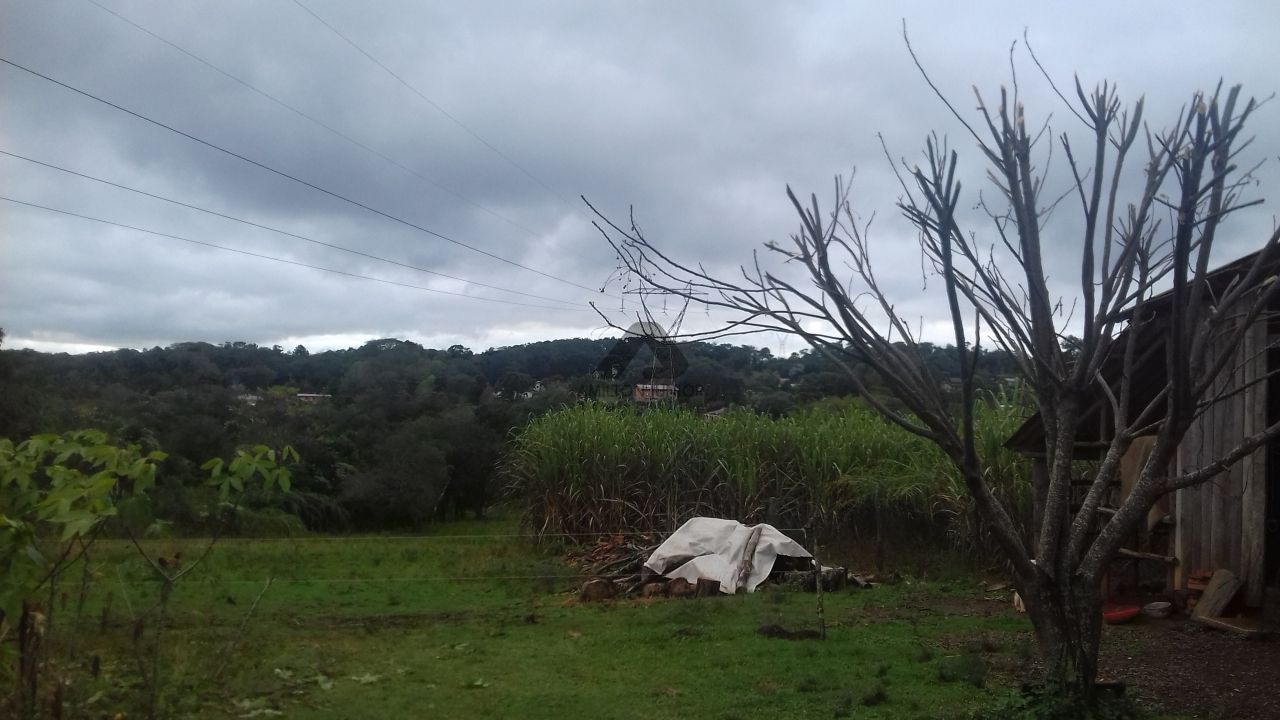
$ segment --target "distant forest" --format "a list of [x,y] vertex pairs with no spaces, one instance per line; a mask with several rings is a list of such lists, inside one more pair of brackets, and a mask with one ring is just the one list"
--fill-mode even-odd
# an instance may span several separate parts
[[[600,377],[597,368],[616,341],[612,339],[555,340],[475,352],[458,345],[440,351],[398,339],[378,339],[353,349],[309,353],[306,348],[261,347],[249,342],[181,343],[162,348],[71,355],[0,349],[0,436],[20,440],[38,433],[97,427],[124,441],[167,452],[159,513],[193,529],[202,525],[201,463],[245,444],[292,445],[302,457],[289,494],[247,499],[258,520],[300,523],[314,530],[370,529],[420,526],[434,519],[481,513],[500,490],[496,472],[508,437],[535,416],[579,401],[631,402],[631,387],[649,380],[654,357],[645,349],[621,374]],[[851,378],[820,355],[806,351],[782,359],[756,347],[706,343],[680,345],[689,367],[677,380],[682,391],[674,402],[700,412],[741,406],[777,417],[803,405],[855,395]],[[1007,356],[985,352],[979,382],[991,390],[1013,371]],[[944,383],[957,374],[953,351],[925,345],[923,360]],[[876,378],[865,377],[874,393]]]

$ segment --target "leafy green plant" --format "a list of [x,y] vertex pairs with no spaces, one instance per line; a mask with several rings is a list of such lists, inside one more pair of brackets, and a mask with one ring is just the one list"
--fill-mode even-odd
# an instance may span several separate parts
[[[220,501],[224,506],[229,503],[232,516],[238,507],[236,499],[253,486],[265,494],[277,490],[288,493],[291,481],[291,472],[279,462],[285,461],[298,462],[297,452],[287,446],[279,451],[264,445],[257,445],[250,448],[238,448],[229,462],[215,457],[200,466],[209,473],[208,484],[216,488]],[[160,692],[162,688],[160,658],[170,599],[177,583],[192,572],[209,554],[220,536],[221,524],[217,525],[219,532],[209,539],[199,556],[188,562],[177,556],[169,558],[155,556],[138,543],[134,527],[125,522],[124,528],[139,555],[146,560],[156,580],[160,583],[159,600],[155,608],[155,617],[150,624],[154,629],[150,644],[148,662],[139,662],[149,689],[147,711],[148,717],[156,717],[160,710]],[[137,632],[134,639],[142,658],[142,632]],[[145,626],[136,618],[135,625],[140,628]]]
[[987,707],[974,712],[971,716],[972,720],[1076,720],[1080,718],[1089,718],[1093,720],[1137,720],[1144,715],[1134,702],[1125,695],[1104,691],[1099,693],[1096,704],[1091,708],[1084,702],[1078,693],[1064,692],[1063,688],[1037,684],[1025,686],[1019,690],[1008,691]]
[[[0,594],[0,639],[12,630],[16,635],[18,689],[15,703],[20,714],[29,716],[35,712],[42,639],[50,630],[55,584],[61,571],[83,557],[108,522],[127,536],[160,583],[160,598],[151,624],[136,616],[134,642],[140,645],[146,626],[154,627],[148,663],[138,662],[150,691],[148,715],[158,714],[159,655],[169,598],[176,583],[198,566],[216,542],[216,534],[192,563],[178,557],[161,557],[145,551],[138,538],[162,532],[167,523],[152,516],[150,499],[158,470],[166,455],[158,450],[145,451],[137,444],[113,444],[102,430],[85,430],[63,433],[38,435],[17,444],[0,437]],[[212,459],[202,467],[209,472],[208,484],[216,489],[220,509],[236,510],[235,499],[251,486],[263,492],[288,491],[292,475],[282,462],[296,462],[299,456],[289,447],[279,451],[261,445],[237,450],[231,460]],[[43,609],[38,596],[48,587],[49,605]],[[83,599],[88,576],[86,562],[80,595]],[[1,656],[0,665],[6,673],[13,665]],[[11,644],[1,643],[0,654]]]
[[984,687],[989,669],[987,663],[978,655],[974,653],[967,653],[957,656],[949,656],[938,659],[937,670],[939,680],[943,682],[965,682],[976,688]]
[[888,696],[886,688],[883,681],[876,681],[871,687],[863,692],[860,697],[860,703],[864,706],[873,706],[881,704],[888,700]]
[[[157,451],[145,452],[137,445],[115,446],[100,431],[88,430],[61,434],[38,435],[15,445],[11,440],[0,438],[0,570],[0,637],[7,636],[11,624],[16,630],[18,690],[16,704],[22,713],[31,714],[35,705],[41,659],[41,640],[47,630],[47,615],[53,607],[42,609],[36,596],[45,585],[52,587],[60,570],[70,562],[77,547],[82,555],[105,521],[117,515],[121,501],[145,495],[154,486],[157,468],[166,455]],[[3,668],[11,667],[8,658],[0,657]],[[11,645],[2,643],[0,653],[4,653]]]
[[158,451],[145,452],[137,445],[116,446],[108,443],[104,432],[88,430],[55,435],[38,435],[15,445],[11,440],[0,438],[0,570],[0,609],[6,619],[18,616],[22,602],[47,581],[48,577],[68,562],[77,540],[95,533],[107,519],[117,515],[120,501],[145,494],[154,486],[157,468],[166,455]]

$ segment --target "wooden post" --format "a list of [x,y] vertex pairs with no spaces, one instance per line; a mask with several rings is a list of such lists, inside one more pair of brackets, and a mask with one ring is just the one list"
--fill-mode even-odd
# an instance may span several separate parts
[[884,573],[884,544],[882,522],[882,512],[881,501],[877,492],[877,496],[874,501],[875,507],[874,511],[875,515],[876,548],[875,553],[875,564],[877,573]]
[[812,552],[815,569],[815,587],[819,638],[825,640],[826,636],[825,618],[824,611],[823,578],[822,565],[820,561],[818,537],[811,524],[810,534],[813,548]]

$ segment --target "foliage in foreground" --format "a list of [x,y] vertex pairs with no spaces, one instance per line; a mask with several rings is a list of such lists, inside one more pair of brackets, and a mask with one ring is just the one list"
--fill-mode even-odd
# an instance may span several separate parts
[[[512,490],[524,499],[532,527],[539,533],[574,533],[670,530],[692,516],[707,515],[800,528],[816,522],[828,525],[851,516],[885,513],[892,525],[946,527],[963,543],[980,543],[969,500],[953,467],[934,445],[885,422],[857,404],[837,409],[811,409],[778,420],[740,410],[713,419],[682,411],[647,411],[581,404],[531,422],[514,440],[504,467]],[[979,408],[981,443],[995,491],[1017,508],[1027,507],[1028,481],[1022,461],[1001,444],[1022,419],[1023,408],[1011,398],[999,398]]]
[[1096,720],[1138,720],[1146,716],[1138,706],[1126,695],[1100,692],[1095,705],[1089,708],[1078,693],[1067,692],[1045,685],[1028,685],[1020,690],[1008,692],[1004,697],[977,711],[972,716],[973,720],[1077,720],[1081,718],[1092,718]]
[[[16,679],[16,689],[7,697],[0,695],[0,709],[24,717],[65,716],[64,682],[57,660],[75,662],[92,578],[88,563],[89,552],[107,527],[127,538],[159,587],[159,601],[132,619],[135,656],[145,690],[147,717],[161,715],[162,664],[160,660],[170,598],[178,583],[206,558],[219,533],[207,541],[195,559],[151,554],[138,542],[141,537],[163,534],[168,522],[154,518],[151,500],[164,452],[143,450],[138,444],[114,444],[102,430],[82,430],[60,434],[41,434],[16,444],[0,437],[0,569],[0,679]],[[217,457],[200,466],[209,473],[207,485],[218,497],[209,515],[219,518],[234,516],[240,498],[249,489],[288,491],[292,474],[280,463],[299,460],[290,446],[278,451],[261,445],[237,450],[229,462]],[[77,561],[82,564],[70,642],[62,649],[48,642],[57,627],[53,619],[68,610],[69,591],[57,592],[59,578]],[[12,632],[14,643],[5,642]]]
[[[160,660],[165,678],[159,706],[173,718],[482,718],[672,720],[679,718],[843,717],[895,719],[960,718],[990,700],[1004,681],[992,678],[984,689],[962,680],[940,683],[937,669],[955,644],[976,636],[999,638],[982,653],[992,666],[1015,667],[1015,640],[1025,634],[1025,621],[1000,602],[991,615],[955,615],[954,602],[986,607],[978,585],[965,575],[825,595],[829,638],[823,642],[769,639],[756,632],[765,622],[806,629],[815,623],[814,595],[779,589],[736,597],[581,604],[571,600],[580,581],[573,569],[521,536],[515,522],[501,520],[443,524],[425,535],[223,539],[191,579],[173,590]],[[134,641],[135,613],[160,601],[161,585],[128,540],[107,539],[67,570],[71,577],[90,574],[84,624],[77,629],[69,613],[46,634],[46,647],[58,649],[67,718],[143,717],[148,701]],[[182,537],[138,540],[152,556],[198,555],[202,543]],[[93,673],[93,655],[100,657],[100,673]],[[79,654],[64,652],[78,642]]]

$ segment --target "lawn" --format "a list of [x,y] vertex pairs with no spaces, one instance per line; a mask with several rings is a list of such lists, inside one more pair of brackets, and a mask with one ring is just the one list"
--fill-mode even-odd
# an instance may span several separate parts
[[[1006,602],[985,599],[978,579],[964,576],[826,594],[827,640],[771,640],[756,633],[767,622],[798,629],[816,626],[815,595],[767,587],[750,596],[578,603],[578,579],[553,548],[535,548],[511,520],[440,525],[424,536],[224,540],[173,592],[161,655],[164,706],[176,716],[328,718],[383,717],[503,718],[917,718],[960,717],[994,699],[1030,656],[1024,617],[1013,614]],[[136,621],[157,601],[158,587],[128,542],[99,540],[91,556],[86,609],[75,619],[81,568],[67,572],[56,591],[51,642],[72,682],[66,696],[70,716],[137,715],[142,652],[154,636],[154,620]],[[189,561],[198,554],[198,541],[153,540],[143,543],[149,552]],[[101,660],[98,679],[90,677],[95,655]]]

